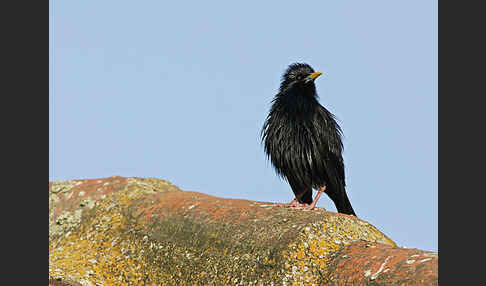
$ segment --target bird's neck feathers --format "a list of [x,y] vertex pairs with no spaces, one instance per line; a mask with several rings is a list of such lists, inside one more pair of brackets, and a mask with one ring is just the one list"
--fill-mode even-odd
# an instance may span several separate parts
[[317,107],[320,105],[315,94],[303,94],[299,92],[287,92],[283,93],[279,93],[275,98],[274,97],[272,110],[282,115],[298,116],[300,114],[306,114],[306,116],[310,116],[315,112]]
[[317,99],[318,97],[316,92],[316,88],[314,83],[311,83],[305,84],[301,82],[292,82],[290,83],[282,82],[278,93],[277,96],[284,97],[288,96],[289,97],[295,96],[298,97],[302,97],[311,99]]

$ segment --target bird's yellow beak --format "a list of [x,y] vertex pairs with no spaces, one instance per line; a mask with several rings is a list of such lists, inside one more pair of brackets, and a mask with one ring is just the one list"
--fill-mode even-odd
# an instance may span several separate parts
[[315,72],[311,74],[310,77],[313,81],[314,80],[322,74],[322,72]]

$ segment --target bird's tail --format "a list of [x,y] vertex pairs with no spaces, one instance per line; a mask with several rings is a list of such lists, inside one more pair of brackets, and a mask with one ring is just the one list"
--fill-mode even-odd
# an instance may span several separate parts
[[356,216],[356,215],[350,202],[345,191],[344,190],[342,199],[334,201],[336,206],[336,208],[339,213],[343,213],[345,214],[352,215]]
[[342,213],[356,216],[356,215],[350,202],[348,197],[347,196],[344,185],[339,185],[335,188],[330,186],[327,187],[325,191],[328,196],[332,199],[335,205],[338,212],[338,213]]

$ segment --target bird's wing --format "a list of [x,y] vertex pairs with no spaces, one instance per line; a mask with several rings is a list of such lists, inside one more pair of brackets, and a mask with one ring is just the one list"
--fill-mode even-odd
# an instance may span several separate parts
[[341,184],[345,185],[345,175],[343,157],[332,152],[329,155],[329,160],[331,164],[327,164],[328,168],[332,168],[333,169],[333,173],[335,173],[335,178],[340,181]]
[[334,115],[327,110],[326,108],[319,104],[317,113],[321,120],[317,120],[314,122],[320,122],[317,124],[322,124],[324,126],[319,126],[319,131],[322,132],[319,136],[321,142],[319,142],[321,146],[322,154],[326,154],[326,159],[327,163],[326,165],[327,173],[332,177],[338,180],[336,183],[344,184],[345,180],[344,164],[342,156],[343,145],[341,137],[342,135],[342,131],[336,120]]

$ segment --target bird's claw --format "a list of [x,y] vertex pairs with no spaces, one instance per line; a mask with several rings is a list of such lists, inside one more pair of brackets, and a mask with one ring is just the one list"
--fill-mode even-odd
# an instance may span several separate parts
[[294,198],[294,200],[288,203],[279,203],[275,204],[275,206],[280,207],[288,207],[298,209],[312,210],[317,208],[308,204],[300,203],[296,200]]

